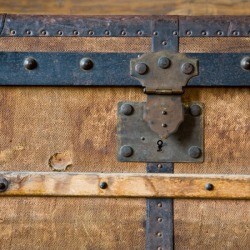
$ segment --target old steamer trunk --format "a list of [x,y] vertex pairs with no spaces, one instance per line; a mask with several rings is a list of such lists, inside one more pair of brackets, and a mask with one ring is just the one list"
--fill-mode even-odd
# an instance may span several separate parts
[[250,38],[250,17],[217,16],[211,17],[157,16],[90,17],[72,16],[27,16],[2,14],[1,18],[0,57],[0,160],[1,164],[0,183],[0,235],[1,249],[197,249],[249,249],[249,203],[250,191],[249,180],[250,152],[249,133]]

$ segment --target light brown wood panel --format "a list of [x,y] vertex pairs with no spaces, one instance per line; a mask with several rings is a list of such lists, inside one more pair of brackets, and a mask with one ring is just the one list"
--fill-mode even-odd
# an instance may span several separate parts
[[[4,176],[8,180],[10,184],[8,188],[5,192],[0,193],[0,195],[6,195],[59,196],[75,196],[98,197],[142,197],[147,198],[151,197],[180,198],[200,198],[243,199],[250,199],[250,175],[217,175],[167,174],[137,174],[125,173],[121,174],[117,173],[76,173],[26,172],[16,172],[8,173],[0,172],[0,176]],[[209,183],[213,186],[213,190],[208,190],[204,187]],[[100,184],[104,182],[108,186],[103,189],[100,188]]]
[[103,1],[103,0],[88,1],[70,0],[52,0],[48,1],[40,0],[22,0],[18,1],[14,0],[0,0],[0,12],[17,13],[42,14],[73,14],[96,15],[106,15],[119,14],[123,15],[132,14],[157,14],[180,15],[249,15],[250,1],[240,0],[212,0],[208,1],[204,0],[154,0],[156,1],[148,0],[129,0],[125,1],[119,0],[118,1],[112,0]]

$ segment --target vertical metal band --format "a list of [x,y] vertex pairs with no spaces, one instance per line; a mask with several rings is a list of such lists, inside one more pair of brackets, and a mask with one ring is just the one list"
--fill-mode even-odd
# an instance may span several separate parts
[[[147,209],[146,222],[146,250],[174,250],[174,237],[173,206],[173,199],[164,199],[158,198],[156,199],[147,199],[146,202]],[[147,168],[147,173],[173,173],[174,169],[174,163],[161,163],[163,164],[155,163],[148,163]]]

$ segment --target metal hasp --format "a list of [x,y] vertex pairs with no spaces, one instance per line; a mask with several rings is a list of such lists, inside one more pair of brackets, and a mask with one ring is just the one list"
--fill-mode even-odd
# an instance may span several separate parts
[[197,75],[198,75],[198,60],[192,58],[188,58],[185,54],[175,53],[177,54],[170,53],[166,51],[160,51],[160,52],[145,54],[136,59],[132,59],[130,65],[130,75],[139,80],[144,88],[144,90],[147,95],[147,101],[143,113],[143,119],[148,123],[149,127],[163,139],[167,138],[176,131],[184,119],[183,106],[181,100],[181,95],[183,92],[183,88],[187,83],[189,79]]
[[139,103],[118,103],[118,143],[119,147],[118,158],[121,161],[160,162],[199,162],[203,161],[203,107],[202,103],[195,103],[183,104],[181,98],[183,92],[183,88],[191,78],[198,75],[198,60],[193,58],[189,58],[184,54],[176,53],[176,54],[165,51],[160,52],[145,54],[136,59],[132,59],[130,65],[130,75],[139,80],[144,88],[144,91],[147,95],[147,102]]

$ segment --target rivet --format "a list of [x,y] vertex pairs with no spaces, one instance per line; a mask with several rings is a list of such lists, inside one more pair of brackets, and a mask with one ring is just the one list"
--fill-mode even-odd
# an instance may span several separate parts
[[223,32],[219,30],[218,32],[217,30],[217,35],[221,36],[222,34],[223,36]]
[[189,36],[193,35],[192,34],[192,31],[188,30],[187,32],[186,30],[186,35]]
[[158,34],[157,30],[156,32],[155,30],[153,33],[154,36],[157,36]]
[[177,31],[173,31],[173,35],[177,36],[178,34],[178,32]]
[[194,72],[194,68],[193,64],[186,62],[187,63],[183,63],[181,67],[181,71],[185,74],[189,74],[188,75],[193,73]]
[[162,45],[165,46],[167,45],[167,41],[163,40],[165,41],[162,41]]
[[166,57],[160,57],[158,60],[158,65],[160,68],[165,69],[169,67],[171,63],[171,61]]
[[160,170],[162,168],[162,164],[158,164],[157,166]]
[[138,30],[137,33],[138,35],[142,35],[144,33],[140,30]]
[[10,33],[12,35],[16,35],[16,31],[15,30],[11,30]]
[[92,66],[94,65],[92,60],[89,58],[82,58],[80,61],[80,68],[84,70],[89,70],[94,67]]
[[241,61],[241,67],[246,70],[250,70],[250,57],[244,57]]
[[105,33],[104,31],[105,35],[109,36],[110,35],[110,31],[106,30],[105,29]]
[[193,158],[199,158],[201,155],[201,149],[199,147],[195,146],[191,146],[188,151],[189,156]]
[[94,35],[94,31],[90,30],[88,32],[89,35]]
[[41,33],[43,35],[47,35],[47,31],[46,30],[42,30]]
[[133,155],[133,151],[132,147],[125,145],[126,146],[122,146],[120,149],[120,155],[124,157],[129,157]]
[[36,68],[37,67],[37,63],[35,59],[30,57],[26,58],[25,59],[23,64],[24,66],[27,70],[32,70]]
[[238,36],[239,34],[239,32],[235,30],[236,31],[234,31],[231,33],[235,36]]
[[63,32],[60,30],[56,33],[61,36],[62,34],[63,36]]
[[145,139],[145,137],[141,137],[141,140],[144,141]]
[[79,31],[75,30],[73,31],[73,35],[78,36],[79,35]]
[[158,222],[162,222],[162,218],[159,217],[157,220]]
[[27,30],[26,33],[27,35],[31,35],[33,33],[29,30]]
[[164,123],[163,122],[162,127],[167,127],[167,125],[168,124]]
[[208,35],[207,34],[207,31],[204,31],[204,30],[200,33],[204,36]]
[[162,115],[167,115],[167,111],[163,110],[162,113]]
[[162,237],[162,233],[158,232],[155,234],[159,237]]
[[106,189],[108,186],[109,185],[105,182],[101,182],[99,186],[100,186],[101,189]]
[[209,183],[208,182],[205,186],[205,189],[209,191],[212,191],[214,188],[213,184]]
[[0,178],[0,192],[3,192],[7,190],[9,185],[9,182],[4,178]]
[[163,248],[162,247],[158,247],[157,250],[163,250]]
[[121,113],[127,116],[131,115],[133,113],[134,109],[132,105],[126,103],[122,105],[120,109]]
[[124,30],[122,30],[121,33],[121,35],[125,36],[126,35],[126,31]]
[[144,63],[137,63],[135,66],[135,70],[138,74],[142,75],[146,73],[148,69],[148,66]]
[[162,207],[162,203],[160,201],[157,205],[158,207]]
[[201,107],[199,105],[195,104],[194,104],[190,106],[190,112],[192,116],[200,116],[202,111]]

